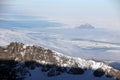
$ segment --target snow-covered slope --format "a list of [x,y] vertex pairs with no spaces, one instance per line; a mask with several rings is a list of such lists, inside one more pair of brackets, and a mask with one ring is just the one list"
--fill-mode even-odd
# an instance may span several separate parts
[[[36,80],[40,79],[45,80],[63,80],[67,79],[82,80],[90,78],[88,79],[91,80],[115,80],[120,79],[120,71],[114,68],[103,62],[99,62],[94,60],[87,60],[75,57],[72,57],[64,55],[55,51],[51,51],[50,49],[47,49],[40,47],[32,45],[31,46],[22,44],[23,43],[17,43],[15,42],[8,45],[9,46],[0,47],[0,70],[2,74],[4,72],[13,66],[10,65],[12,65],[14,66],[12,70],[10,69],[11,71],[15,70],[19,72],[16,72],[16,78],[22,78],[26,80],[32,80],[32,79]],[[2,78],[4,79],[7,74],[5,72],[4,76],[1,76],[1,80]],[[14,75],[12,75],[13,76],[9,78],[13,78]],[[18,71],[20,68],[20,72]],[[10,77],[11,74],[9,74]],[[8,63],[10,64],[7,64]],[[23,71],[25,72],[22,72]]]

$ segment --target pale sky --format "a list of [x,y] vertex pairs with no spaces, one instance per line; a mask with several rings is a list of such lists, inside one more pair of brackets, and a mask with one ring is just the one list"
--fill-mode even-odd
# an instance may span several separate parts
[[12,14],[13,15],[20,14],[25,15],[36,16],[40,16],[40,18],[38,17],[37,19],[41,19],[41,17],[44,17],[44,19],[52,20],[55,21],[67,24],[74,26],[77,26],[84,23],[89,23],[97,27],[108,28],[113,28],[120,29],[120,21],[119,2],[120,4],[119,0],[6,0],[4,1],[5,2],[1,1],[2,7],[4,9],[3,13],[1,10],[1,13],[8,15]]

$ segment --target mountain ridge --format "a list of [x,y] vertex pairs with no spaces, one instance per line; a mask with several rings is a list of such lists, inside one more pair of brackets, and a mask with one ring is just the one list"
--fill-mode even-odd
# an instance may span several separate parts
[[[90,70],[94,72],[90,74],[92,74],[96,76],[95,72],[96,73],[98,73],[97,76],[97,77],[102,75],[103,77],[103,75],[110,76],[115,79],[112,80],[119,80],[120,78],[120,71],[116,69],[115,69],[107,64],[103,62],[99,62],[92,60],[87,60],[79,58],[67,56],[57,52],[53,51],[52,50],[43,48],[39,46],[31,45],[26,45],[22,43],[14,42],[12,42],[8,45],[3,47],[2,45],[0,48],[0,60],[13,60],[19,62],[27,62],[31,61],[42,64],[43,65],[54,65],[61,68],[61,67],[66,69],[67,66],[67,70],[63,70],[67,73],[70,74],[84,74],[84,72],[86,72]],[[59,75],[64,74],[59,71],[58,70],[56,74],[56,69],[55,71],[55,75]],[[46,67],[45,70],[46,72]],[[103,79],[98,79],[101,80]],[[31,63],[30,65],[32,65]],[[51,69],[53,69],[52,67]]]

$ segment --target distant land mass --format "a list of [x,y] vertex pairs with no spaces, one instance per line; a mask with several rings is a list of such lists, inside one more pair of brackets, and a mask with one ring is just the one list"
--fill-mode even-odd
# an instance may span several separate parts
[[83,24],[77,27],[77,28],[82,29],[94,29],[96,28],[92,25],[87,23],[85,24]]

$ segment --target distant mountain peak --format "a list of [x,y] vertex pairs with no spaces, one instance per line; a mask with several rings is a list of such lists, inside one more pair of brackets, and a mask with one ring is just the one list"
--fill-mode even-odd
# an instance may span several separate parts
[[92,29],[96,28],[92,25],[87,23],[85,24],[83,24],[77,27],[80,29]]

